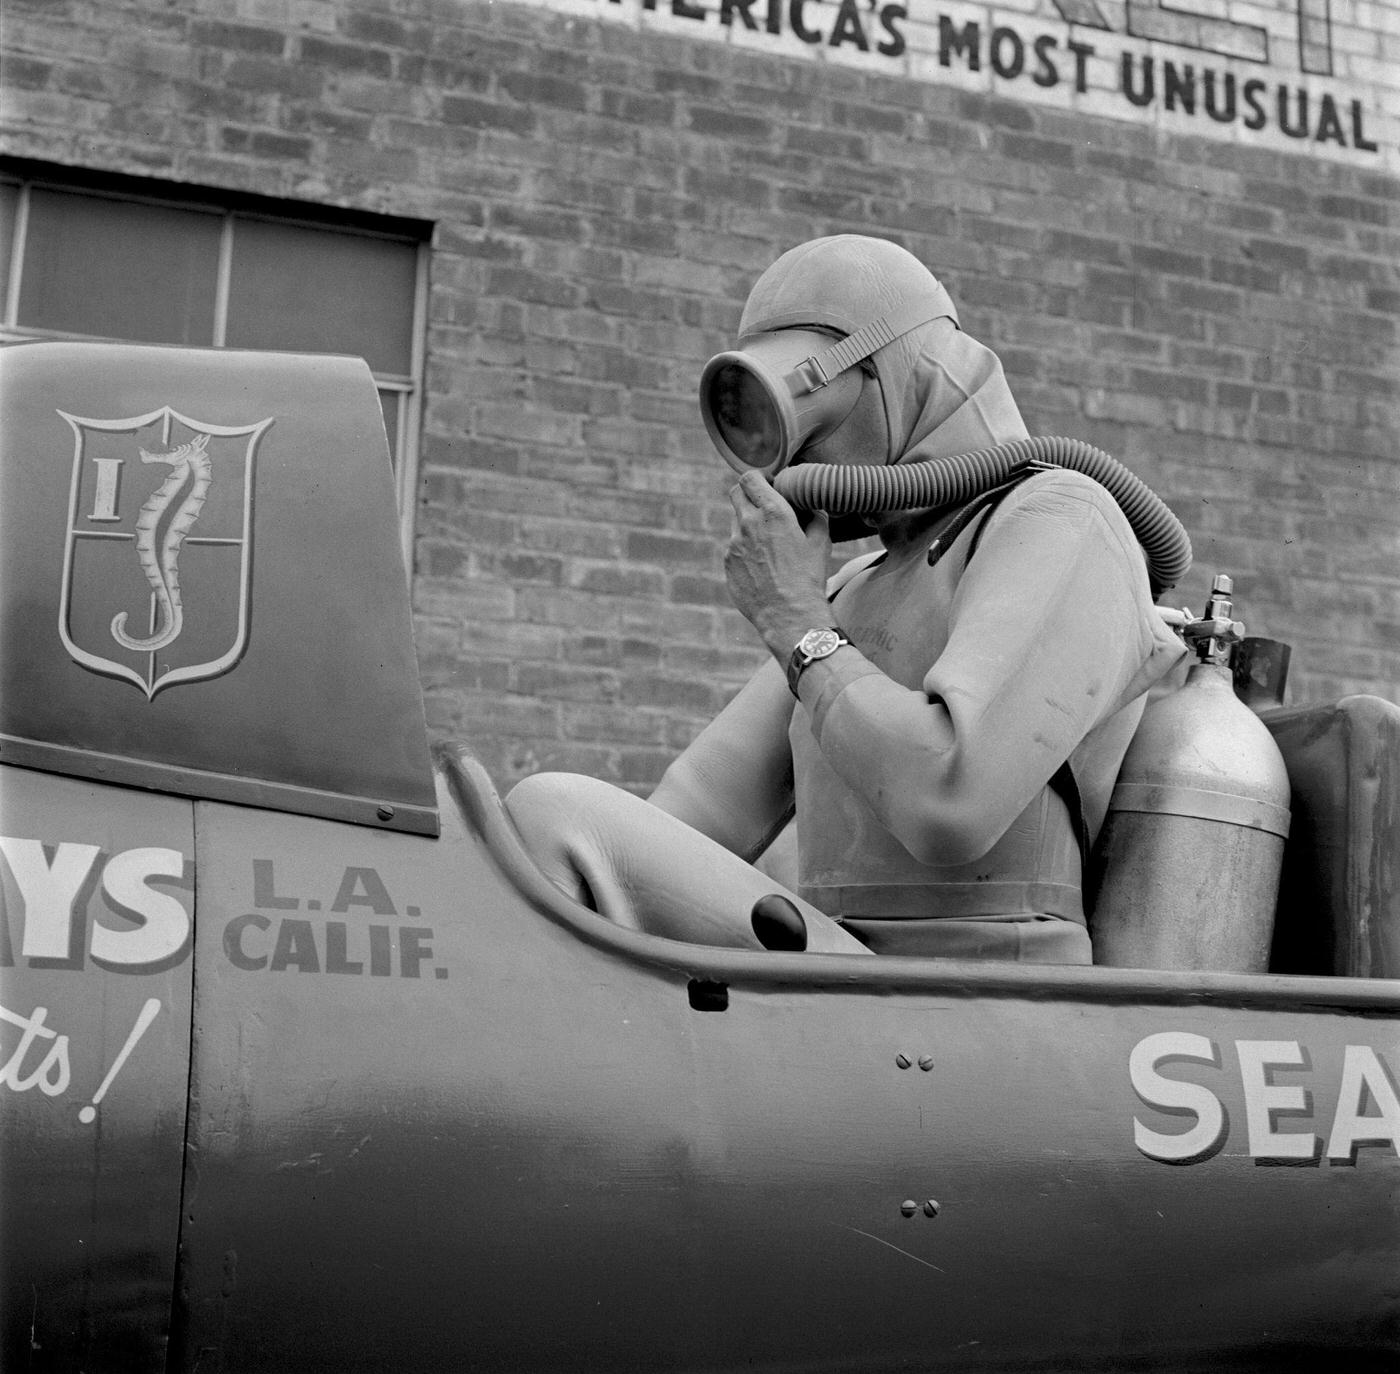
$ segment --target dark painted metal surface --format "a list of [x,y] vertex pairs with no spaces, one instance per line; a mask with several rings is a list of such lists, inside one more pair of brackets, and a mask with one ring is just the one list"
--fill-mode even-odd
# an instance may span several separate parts
[[1351,696],[1334,704],[1265,711],[1262,716],[1284,755],[1292,787],[1293,835],[1286,850],[1272,966],[1282,971],[1382,978],[1400,978],[1400,707],[1374,696]]
[[[437,824],[387,446],[373,379],[360,359],[98,344],[36,343],[0,348],[0,419],[7,450],[0,493],[0,644],[25,647],[0,662],[0,760],[108,781],[430,833]],[[127,649],[120,634],[165,644],[153,649]]]
[[191,1011],[191,938],[194,897],[192,803],[17,769],[0,769],[0,1155],[0,1365],[6,1372],[163,1370],[174,1282],[185,1127]]
[[[564,900],[529,868],[479,775],[467,770],[444,797],[444,835],[437,843],[201,805],[197,821],[204,904],[196,971],[199,998],[177,1368],[421,1369],[1018,1368],[1046,1359],[1065,1367],[1274,1368],[1291,1353],[1326,1350],[1363,1368],[1392,1350],[1400,1329],[1398,1163],[1392,1144],[1349,1145],[1357,1063],[1397,1062],[1395,984],[1067,970],[704,950],[623,931]],[[1138,1144],[1143,1129],[1174,1139],[1194,1121],[1202,1141],[1193,1158],[1158,1159]],[[1309,1108],[1273,1116],[1260,1058]],[[688,989],[694,981],[726,989],[722,1010],[697,1010]],[[1307,1168],[1281,1168],[1273,1153],[1307,1143]],[[1200,1116],[1166,1099],[1190,1082]]]
[[1265,638],[1247,636],[1241,640],[1235,651],[1231,663],[1235,691],[1242,701],[1257,712],[1280,707],[1284,701],[1292,647],[1283,642]]

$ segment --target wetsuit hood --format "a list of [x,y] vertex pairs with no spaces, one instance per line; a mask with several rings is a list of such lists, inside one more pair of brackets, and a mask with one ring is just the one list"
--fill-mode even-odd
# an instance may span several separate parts
[[739,347],[775,330],[816,327],[847,336],[914,300],[927,300],[935,317],[877,349],[870,357],[880,383],[889,437],[888,463],[915,461],[963,453],[1028,435],[996,354],[961,330],[954,304],[938,279],[908,251],[887,240],[857,235],[839,235],[812,240],[785,253],[755,282],[740,320]]

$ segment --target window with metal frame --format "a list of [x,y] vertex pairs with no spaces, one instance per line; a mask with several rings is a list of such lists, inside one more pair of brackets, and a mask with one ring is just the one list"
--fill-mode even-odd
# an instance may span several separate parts
[[130,178],[28,166],[7,160],[0,165],[0,339],[64,338],[352,354],[367,360],[378,388],[396,473],[405,564],[412,567],[412,526],[422,388],[427,242],[431,226],[423,222],[346,212]]

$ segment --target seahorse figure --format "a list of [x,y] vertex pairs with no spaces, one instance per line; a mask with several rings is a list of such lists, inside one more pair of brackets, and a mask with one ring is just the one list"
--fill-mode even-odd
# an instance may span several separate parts
[[[211,460],[207,452],[208,434],[198,434],[194,439],[164,454],[139,450],[141,462],[170,464],[172,471],[142,507],[136,522],[136,551],[144,573],[156,597],[159,611],[159,627],[149,638],[137,638],[126,634],[127,612],[117,613],[111,624],[111,635],[126,648],[139,651],[156,651],[175,641],[182,629],[183,613],[177,563],[182,543],[203,509],[212,478]],[[157,525],[187,481],[192,478],[188,493],[170,522],[157,550]]]

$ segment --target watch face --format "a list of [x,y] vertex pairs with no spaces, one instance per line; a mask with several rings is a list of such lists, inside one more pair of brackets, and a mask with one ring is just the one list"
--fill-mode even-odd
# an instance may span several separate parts
[[810,658],[820,658],[829,655],[839,647],[842,641],[837,632],[831,629],[816,629],[808,632],[801,640],[800,647],[803,653]]

